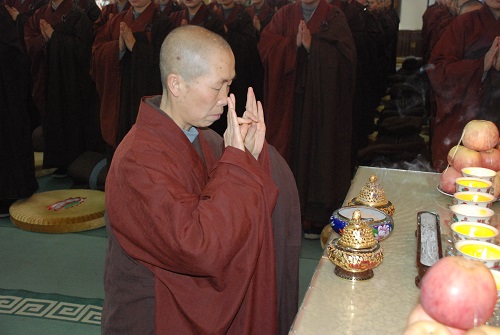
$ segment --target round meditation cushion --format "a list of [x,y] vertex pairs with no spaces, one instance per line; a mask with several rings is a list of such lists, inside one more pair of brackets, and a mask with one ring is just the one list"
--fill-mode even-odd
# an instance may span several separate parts
[[79,189],[66,189],[62,190],[49,191],[35,194],[29,198],[18,200],[11,206],[9,211],[12,222],[20,229],[36,232],[53,233],[59,233],[76,232],[94,229],[104,226],[105,199],[104,192],[95,190]]

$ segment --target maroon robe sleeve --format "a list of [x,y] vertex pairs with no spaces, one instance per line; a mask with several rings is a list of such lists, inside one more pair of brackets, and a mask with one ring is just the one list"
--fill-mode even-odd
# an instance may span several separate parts
[[96,85],[97,91],[101,98],[100,117],[102,135],[105,142],[114,147],[116,144],[116,137],[118,122],[120,84],[119,67],[119,40],[112,35],[117,24],[119,27],[120,18],[125,13],[123,12],[113,17],[104,27],[98,31],[92,49],[91,75]]
[[[278,10],[271,21],[262,32],[258,46],[264,70],[264,107],[267,129],[266,136],[268,140],[278,151],[285,159],[289,161],[291,155],[289,145],[291,134],[291,125],[293,106],[293,100],[295,84],[297,59],[297,51],[296,38],[298,26],[298,21],[293,10],[296,5],[290,5]],[[297,27],[295,27],[295,22],[297,22]]]

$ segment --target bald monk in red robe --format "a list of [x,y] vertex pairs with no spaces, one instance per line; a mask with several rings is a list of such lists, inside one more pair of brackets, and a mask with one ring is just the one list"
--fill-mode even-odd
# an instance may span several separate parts
[[284,7],[276,13],[270,23],[263,31],[258,45],[265,72],[264,83],[264,95],[268,140],[290,163],[296,179],[300,196],[304,231],[315,229],[314,237],[318,238],[323,227],[327,224],[333,210],[341,206],[351,183],[351,154],[352,100],[354,92],[356,54],[354,42],[345,17],[339,8],[331,6],[323,0],[302,0]]
[[[106,182],[107,227],[110,237],[105,270],[105,298],[102,317],[102,334],[277,334],[277,320],[275,260],[271,217],[278,192],[271,178],[269,153],[265,140],[265,126],[262,106],[249,88],[246,113],[240,118],[236,117],[234,96],[227,97],[229,86],[235,75],[233,54],[230,47],[223,38],[200,27],[189,25],[170,32],[162,46],[160,66],[163,89],[162,96],[142,99],[137,121],[116,150]],[[224,135],[224,152],[218,161],[199,128],[207,127],[219,117],[225,104],[229,107],[227,130]]]
[[492,108],[481,108],[486,104],[491,104],[498,87],[498,76],[500,68],[499,38],[500,34],[500,0],[486,0],[481,9],[458,16],[444,33],[432,52],[427,71],[436,99],[437,107],[434,130],[431,145],[432,160],[433,166],[437,171],[443,171],[447,165],[447,155],[451,147],[458,144],[464,127],[471,119],[488,119],[498,124],[498,109]]
[[170,19],[161,15],[159,10],[151,0],[132,0],[130,8],[115,15],[104,28],[99,30],[93,45],[91,74],[94,80],[101,99],[100,114],[102,136],[107,144],[112,148],[116,147],[135,122],[141,97],[161,93],[161,85],[158,60],[160,47],[165,37],[174,27]]

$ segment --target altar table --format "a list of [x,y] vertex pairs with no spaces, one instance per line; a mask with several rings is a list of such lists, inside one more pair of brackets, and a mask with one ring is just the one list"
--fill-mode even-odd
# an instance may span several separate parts
[[[361,188],[368,182],[371,175],[375,174],[387,197],[395,205],[394,229],[390,236],[380,243],[384,251],[384,261],[374,270],[374,277],[366,281],[352,281],[341,278],[334,274],[335,265],[324,255],[320,260],[289,334],[312,335],[327,334],[358,335],[362,334],[401,335],[405,329],[407,318],[419,299],[419,290],[414,283],[418,272],[416,265],[416,255],[417,241],[416,237],[417,215],[418,211],[430,211],[439,215],[441,224],[441,233],[449,235],[451,215],[448,205],[453,201],[452,197],[441,193],[437,190],[440,174],[436,173],[366,167],[359,167],[357,171],[345,200],[344,205],[351,199],[357,196]],[[495,214],[491,223],[496,226],[499,221],[499,214]],[[500,205],[497,201],[492,208],[496,213],[500,213]],[[334,231],[330,239],[338,235]]]

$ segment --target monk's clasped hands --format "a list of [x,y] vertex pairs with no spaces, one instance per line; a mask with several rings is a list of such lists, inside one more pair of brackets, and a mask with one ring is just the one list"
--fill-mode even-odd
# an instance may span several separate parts
[[235,109],[235,97],[232,93],[228,98],[228,125],[224,137],[225,144],[226,146],[230,145],[242,150],[248,149],[257,160],[265,142],[265,133],[266,129],[264,119],[263,107],[260,101],[256,101],[255,95],[252,88],[249,88],[247,95],[246,110],[242,117],[237,117]]

